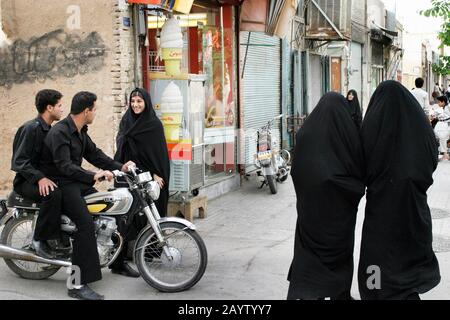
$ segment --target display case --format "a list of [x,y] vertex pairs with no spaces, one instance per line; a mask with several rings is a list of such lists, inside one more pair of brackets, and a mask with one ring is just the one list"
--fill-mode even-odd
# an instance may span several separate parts
[[[162,121],[165,126],[166,137],[169,153],[171,173],[169,185],[170,192],[194,192],[204,185],[205,181],[204,136],[205,93],[205,76],[201,75],[187,74],[175,78],[166,76],[164,73],[150,73],[150,90],[152,102],[158,116]],[[161,108],[161,103],[164,91],[171,82],[175,83],[180,90],[183,98],[183,111],[179,130],[173,131],[169,134],[167,128],[169,121],[165,118]]]

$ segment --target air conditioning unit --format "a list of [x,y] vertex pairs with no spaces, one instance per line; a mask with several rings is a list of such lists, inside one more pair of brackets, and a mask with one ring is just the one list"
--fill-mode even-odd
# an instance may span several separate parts
[[341,36],[347,40],[351,39],[351,0],[310,0],[307,11],[307,18],[306,39],[315,40],[342,40]]

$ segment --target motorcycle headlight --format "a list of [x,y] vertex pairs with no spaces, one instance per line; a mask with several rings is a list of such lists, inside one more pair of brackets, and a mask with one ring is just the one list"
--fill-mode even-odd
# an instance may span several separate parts
[[155,201],[159,199],[160,193],[160,188],[159,184],[155,181],[150,181],[152,182],[147,183],[146,187],[146,191],[149,196]]

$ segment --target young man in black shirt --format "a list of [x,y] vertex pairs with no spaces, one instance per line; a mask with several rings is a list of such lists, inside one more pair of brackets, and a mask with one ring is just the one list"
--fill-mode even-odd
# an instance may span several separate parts
[[59,239],[60,225],[61,193],[54,181],[48,178],[39,167],[44,140],[50,129],[53,122],[61,119],[63,112],[61,99],[63,94],[54,90],[46,89],[38,92],[35,98],[35,105],[39,115],[34,119],[27,122],[19,128],[15,136],[13,144],[13,155],[11,165],[11,169],[17,173],[13,183],[15,191],[24,197],[37,202],[41,202],[40,210],[33,238],[32,245],[38,255],[48,258],[52,258],[52,253],[46,241]]
[[[72,265],[79,268],[81,282],[68,291],[70,297],[89,300],[103,300],[104,296],[98,294],[89,287],[88,283],[99,281],[102,277],[95,235],[95,228],[92,217],[89,213],[83,196],[96,192],[92,185],[104,177],[108,180],[114,179],[111,170],[117,170],[128,171],[128,166],[135,164],[131,161],[124,164],[115,161],[98,149],[87,133],[87,125],[92,124],[96,114],[96,95],[89,92],[79,92],[73,97],[70,114],[53,127],[45,140],[44,152],[41,161],[41,168],[47,175],[57,182],[62,194],[62,210],[77,226],[78,230],[74,236],[72,259]],[[83,158],[96,167],[103,169],[95,173],[81,167]]]

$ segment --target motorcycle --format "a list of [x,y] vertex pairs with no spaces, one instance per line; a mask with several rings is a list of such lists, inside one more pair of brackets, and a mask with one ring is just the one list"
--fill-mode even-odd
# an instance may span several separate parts
[[[207,266],[207,252],[204,242],[197,232],[195,225],[184,219],[176,217],[160,217],[154,202],[160,197],[160,187],[149,172],[141,172],[135,167],[129,167],[129,174],[117,170],[113,172],[115,179],[124,179],[128,184],[128,188],[118,188],[85,196],[85,201],[94,221],[97,244],[101,267],[106,267],[112,264],[121,251],[124,241],[118,229],[118,219],[124,218],[131,219],[136,215],[145,215],[148,221],[147,226],[138,234],[133,251],[134,261],[142,278],[152,287],[163,292],[177,292],[189,289],[201,279]],[[77,230],[76,225],[65,215],[61,215],[61,239],[52,248],[57,255],[54,259],[47,259],[36,254],[31,246],[34,230],[39,212],[39,204],[29,201],[13,191],[6,200],[0,202],[0,227],[4,226],[0,240],[0,257],[3,257],[8,267],[22,278],[29,279],[45,279],[53,275],[62,267],[70,267],[73,236]]]
[[290,152],[284,149],[280,150],[278,140],[272,133],[271,128],[275,120],[282,118],[283,114],[274,118],[256,132],[257,138],[257,154],[255,154],[255,166],[258,168],[257,173],[258,176],[263,176],[264,180],[259,188],[263,188],[267,184],[272,194],[277,194],[277,182],[281,183],[287,180],[290,169],[289,165],[291,157]]

